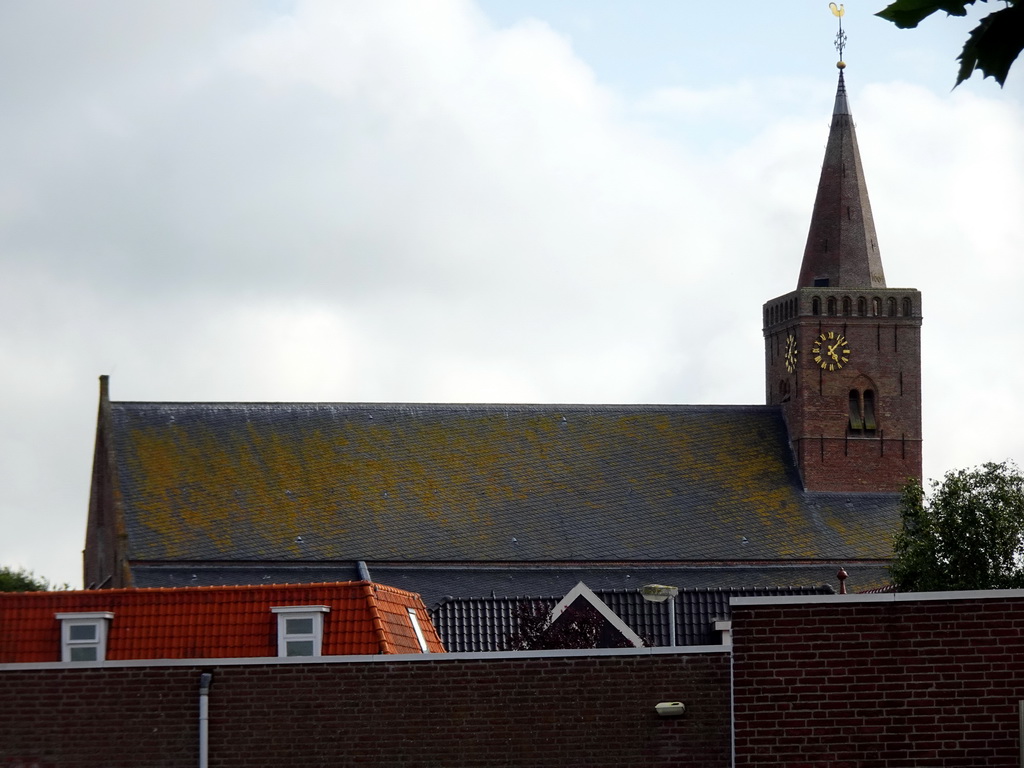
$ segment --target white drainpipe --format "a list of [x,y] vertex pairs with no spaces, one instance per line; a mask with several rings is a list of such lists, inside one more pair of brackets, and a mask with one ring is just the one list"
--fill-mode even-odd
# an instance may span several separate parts
[[202,673],[200,677],[199,698],[199,768],[208,768],[209,726],[209,688],[213,677],[211,673]]

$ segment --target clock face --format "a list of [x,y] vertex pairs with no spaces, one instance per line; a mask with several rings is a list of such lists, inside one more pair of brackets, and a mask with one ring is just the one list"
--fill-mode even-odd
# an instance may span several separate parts
[[791,334],[787,336],[785,344],[784,361],[788,372],[792,373],[796,370],[798,353],[797,342],[794,336]]
[[814,362],[820,366],[822,370],[834,371],[842,368],[850,361],[850,347],[844,336],[833,331],[820,333],[815,340],[811,352],[814,356]]

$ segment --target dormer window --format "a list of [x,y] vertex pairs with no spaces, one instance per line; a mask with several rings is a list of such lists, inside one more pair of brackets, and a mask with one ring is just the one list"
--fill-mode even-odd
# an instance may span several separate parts
[[65,662],[92,662],[105,660],[109,622],[115,617],[112,612],[90,612],[88,613],[59,613],[54,616],[61,622],[61,660]]
[[330,606],[294,606],[272,607],[271,612],[277,615],[278,631],[278,657],[312,657],[321,655],[324,615],[330,611]]

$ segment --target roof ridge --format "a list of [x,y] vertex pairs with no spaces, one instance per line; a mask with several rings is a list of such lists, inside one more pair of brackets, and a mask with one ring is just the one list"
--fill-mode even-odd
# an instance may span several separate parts
[[342,407],[354,410],[371,409],[399,410],[406,409],[438,409],[442,408],[461,409],[525,410],[548,409],[574,411],[634,410],[639,411],[664,410],[695,411],[722,410],[771,411],[777,407],[761,404],[748,404],[715,403],[707,404],[658,403],[505,403],[491,402],[418,402],[298,401],[130,401],[111,401],[111,407],[146,406],[169,408],[203,407],[218,408],[262,408],[299,407],[332,409]]
[[363,590],[367,600],[375,633],[377,637],[381,653],[395,653],[395,648],[386,629],[373,582],[363,581],[359,583]]
[[[357,580],[347,581],[295,583],[255,584],[249,585],[199,585],[160,587],[127,587],[103,589],[60,590],[21,592],[0,592],[0,597],[16,595],[25,596],[51,596],[55,595],[68,596],[100,595],[111,596],[145,593],[194,593],[264,591],[277,590],[312,591],[326,587],[357,586],[363,583]],[[404,589],[385,585],[378,585],[387,589],[410,594],[417,594]]]

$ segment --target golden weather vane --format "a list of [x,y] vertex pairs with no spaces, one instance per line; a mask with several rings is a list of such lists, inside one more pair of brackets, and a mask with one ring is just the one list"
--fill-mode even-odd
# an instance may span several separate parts
[[829,7],[833,15],[839,19],[839,30],[835,39],[835,46],[839,54],[839,60],[836,65],[841,69],[845,67],[845,63],[843,60],[843,53],[846,43],[847,37],[842,28],[842,18],[845,13],[844,5],[831,2]]

